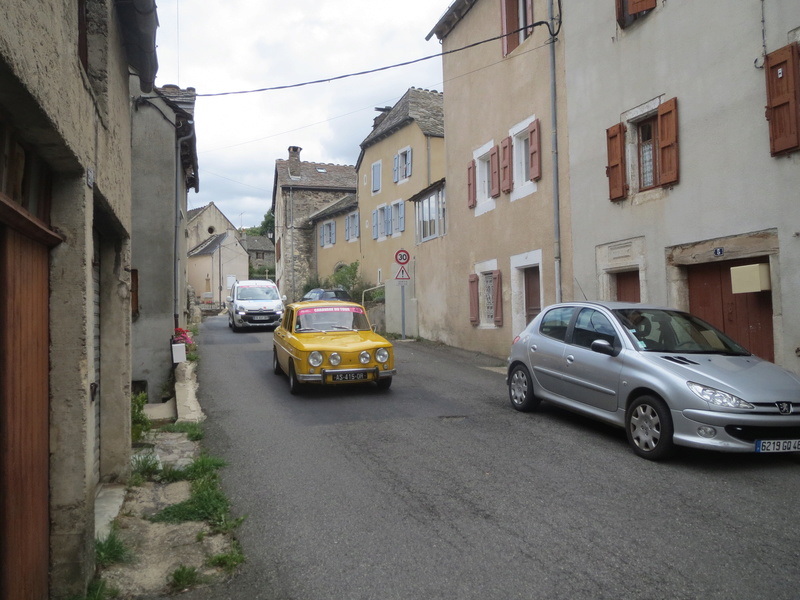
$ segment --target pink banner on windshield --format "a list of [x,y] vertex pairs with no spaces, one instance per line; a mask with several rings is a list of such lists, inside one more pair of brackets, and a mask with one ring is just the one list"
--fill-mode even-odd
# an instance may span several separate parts
[[299,309],[297,313],[299,315],[325,313],[337,313],[346,312],[364,314],[364,310],[360,307],[350,306],[329,306],[324,307],[316,307]]

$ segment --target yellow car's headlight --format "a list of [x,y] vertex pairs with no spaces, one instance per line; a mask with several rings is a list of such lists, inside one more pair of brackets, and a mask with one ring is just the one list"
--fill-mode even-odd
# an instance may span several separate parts
[[329,356],[329,361],[332,366],[338,366],[341,362],[341,357],[339,353],[335,352],[334,352]]
[[359,356],[359,360],[361,364],[367,364],[369,363],[371,358],[369,352],[367,351],[362,351]]
[[308,357],[308,361],[310,365],[314,367],[318,367],[322,364],[323,358],[322,354],[317,351],[312,351]]
[[384,348],[379,348],[375,354],[376,360],[381,363],[386,363],[389,359],[389,353],[388,349]]

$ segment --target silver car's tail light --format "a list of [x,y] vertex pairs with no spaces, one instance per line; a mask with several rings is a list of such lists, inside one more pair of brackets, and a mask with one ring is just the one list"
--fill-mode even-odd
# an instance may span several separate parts
[[370,356],[369,352],[365,351],[362,351],[359,356],[359,359],[360,363],[364,364],[368,364],[370,361]]
[[755,407],[748,402],[731,394],[706,386],[692,382],[687,382],[689,389],[701,399],[713,405],[726,408],[745,409],[754,409]]

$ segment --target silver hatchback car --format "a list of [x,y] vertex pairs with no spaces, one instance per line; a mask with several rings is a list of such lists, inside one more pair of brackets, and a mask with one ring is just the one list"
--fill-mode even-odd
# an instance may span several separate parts
[[508,361],[507,382],[511,406],[520,411],[531,411],[543,400],[594,419],[623,427],[634,453],[655,461],[669,455],[676,445],[731,452],[800,452],[800,376],[755,356],[709,324],[692,315],[669,308],[617,302],[575,302],[548,306],[514,340]]

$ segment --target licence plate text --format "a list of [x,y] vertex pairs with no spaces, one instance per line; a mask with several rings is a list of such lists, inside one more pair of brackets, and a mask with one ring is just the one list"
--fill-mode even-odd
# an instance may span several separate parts
[[757,440],[756,443],[755,451],[761,453],[792,452],[800,452],[800,440],[794,439],[796,440]]
[[360,381],[369,380],[369,373],[361,372],[356,373],[335,373],[331,375],[331,381]]
[[265,315],[257,315],[252,317],[254,321],[255,320],[271,320],[272,318],[271,316]]

